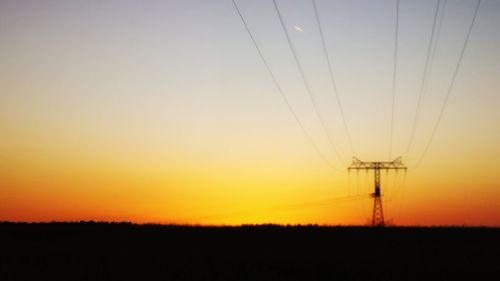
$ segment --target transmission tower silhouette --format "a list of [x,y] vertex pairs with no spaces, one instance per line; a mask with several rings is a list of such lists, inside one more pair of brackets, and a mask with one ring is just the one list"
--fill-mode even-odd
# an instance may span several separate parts
[[373,226],[385,226],[384,217],[381,196],[382,196],[381,189],[380,170],[407,170],[407,168],[402,162],[401,156],[390,162],[364,162],[354,157],[352,163],[350,167],[348,167],[348,171],[355,170],[374,170],[374,191],[371,195],[374,199],[373,207],[372,222]]

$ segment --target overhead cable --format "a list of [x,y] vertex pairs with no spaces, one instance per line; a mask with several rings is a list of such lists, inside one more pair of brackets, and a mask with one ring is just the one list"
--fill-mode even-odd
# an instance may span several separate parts
[[411,147],[413,142],[417,125],[418,118],[421,110],[424,93],[424,86],[426,82],[429,69],[429,63],[431,55],[431,52],[434,40],[434,37],[438,15],[439,8],[440,4],[440,0],[436,0],[436,5],[433,22],[431,33],[427,50],[426,60],[425,62],[424,71],[421,83],[418,97],[416,111],[414,117],[410,135],[410,139],[407,146],[405,154],[405,159],[407,159]]
[[330,79],[331,81],[333,93],[334,93],[339,110],[342,120],[343,126],[349,142],[352,154],[356,156],[355,150],[350,132],[348,128],[346,120],[345,115],[339,95],[339,92],[335,81],[333,69],[330,60],[329,54],[324,35],[323,30],[319,16],[317,8],[316,0],[312,0],[313,5],[317,24],[321,39],[323,50],[328,67]]
[[482,0],[478,0],[474,12],[473,17],[469,26],[466,37],[463,44],[458,61],[453,74],[452,79],[447,90],[444,102],[441,107],[436,123],[435,123],[430,137],[427,142],[424,150],[417,162],[415,168],[419,166],[422,161],[427,153],[436,133],[447,105],[455,83],[456,79],[458,73],[469,41],[478,12]]
[[394,117],[395,105],[396,89],[397,67],[398,44],[399,22],[399,7],[401,1],[397,0],[396,5],[395,29],[394,42],[393,65],[392,88],[391,111],[390,131],[389,152],[388,156],[390,160],[392,157],[393,136],[394,126]]
[[304,71],[297,54],[294,46],[291,40],[287,29],[280,11],[278,6],[276,0],[272,0],[284,33],[291,51],[305,87],[305,88],[312,103],[317,116],[324,130],[329,142],[333,149],[336,155],[340,162],[346,165],[346,163],[341,156],[333,141],[331,137],[328,129],[326,125],[326,122],[319,109],[318,104],[312,92],[311,88],[307,79]]
[[308,141],[314,149],[320,158],[329,166],[333,169],[340,171],[339,169],[335,167],[321,151],[305,128],[305,127],[292,106],[291,105],[269,65],[260,48],[257,42],[249,28],[247,23],[240,10],[235,0],[232,0],[236,11],[242,22],[253,44],[256,49],[258,54],[261,59],[275,86],[290,112],[293,116]]

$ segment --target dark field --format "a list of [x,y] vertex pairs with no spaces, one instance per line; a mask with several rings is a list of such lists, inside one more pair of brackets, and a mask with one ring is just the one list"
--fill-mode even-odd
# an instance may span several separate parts
[[0,280],[232,280],[469,280],[500,280],[500,229],[482,228],[393,228],[335,227],[299,226],[295,227],[261,226],[227,227],[192,227],[116,224],[78,223],[26,224],[0,223]]

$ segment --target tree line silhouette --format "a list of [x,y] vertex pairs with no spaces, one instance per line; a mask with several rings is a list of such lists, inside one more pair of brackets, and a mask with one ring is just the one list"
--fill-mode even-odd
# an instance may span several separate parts
[[106,222],[80,221],[42,223],[0,222],[0,280],[264,280],[418,280],[485,279],[490,276],[497,276],[500,271],[498,260],[500,253],[500,228],[440,227],[363,227],[304,225],[282,225],[202,226],[180,225],[138,224],[127,222]]

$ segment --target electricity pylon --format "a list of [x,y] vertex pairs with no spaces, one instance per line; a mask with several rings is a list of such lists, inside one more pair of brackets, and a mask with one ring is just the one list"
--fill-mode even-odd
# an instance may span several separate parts
[[382,204],[381,195],[380,174],[380,170],[407,170],[406,166],[403,165],[401,157],[396,158],[393,162],[363,162],[353,156],[353,161],[350,167],[348,167],[348,171],[353,170],[374,170],[375,182],[374,180],[375,188],[374,193],[371,194],[374,199],[372,221],[372,225],[377,226],[384,226],[384,220]]

